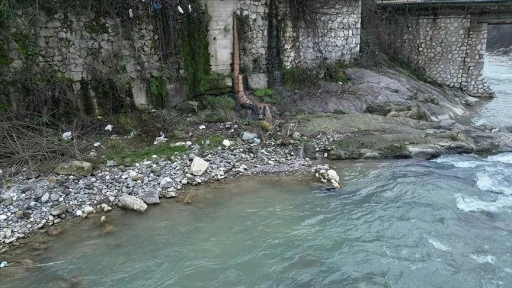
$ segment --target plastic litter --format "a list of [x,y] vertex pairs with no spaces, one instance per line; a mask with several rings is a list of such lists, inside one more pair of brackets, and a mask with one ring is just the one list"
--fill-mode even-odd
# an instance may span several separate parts
[[3,268],[8,266],[8,263],[6,261],[2,261],[0,264],[0,268]]

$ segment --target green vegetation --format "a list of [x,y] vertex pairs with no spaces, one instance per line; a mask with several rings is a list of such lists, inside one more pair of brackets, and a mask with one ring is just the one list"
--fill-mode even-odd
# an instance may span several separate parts
[[222,142],[226,139],[224,136],[218,135],[212,135],[208,136],[199,140],[198,142],[201,147],[206,148],[218,147],[222,145]]
[[165,108],[168,101],[168,95],[165,78],[161,77],[151,77],[150,80],[150,101],[153,107],[158,108]]
[[233,110],[235,107],[235,102],[232,97],[226,96],[206,96],[206,101],[208,105],[209,106],[214,109],[227,110]]
[[255,92],[256,96],[258,96],[262,102],[272,104],[278,105],[283,104],[283,100],[277,92],[270,88],[266,88],[262,89],[257,89]]
[[324,79],[331,82],[341,83],[345,83],[349,80],[348,78],[343,71],[345,67],[344,64],[340,63],[330,63],[332,64],[328,64],[325,66]]
[[296,67],[292,68],[284,69],[282,73],[285,84],[295,89],[299,89],[313,86],[317,83],[318,79],[317,74],[310,69],[300,67]]
[[[208,24],[209,20],[207,14],[206,8],[201,9],[195,9],[190,13],[186,13],[185,19],[181,33],[181,50],[184,63],[184,67],[186,74],[186,83],[189,89],[189,93],[194,96],[204,94],[206,90],[210,87],[210,82],[209,77],[211,73],[210,64],[209,44],[208,39]],[[199,5],[194,5],[195,7],[199,7]]]
[[160,157],[170,157],[179,154],[184,153],[188,151],[188,147],[184,146],[172,146],[168,143],[163,143],[146,147],[136,143],[133,141],[126,142],[118,140],[114,140],[108,143],[107,142],[105,159],[109,160],[113,160],[119,163],[123,163],[128,159],[132,164],[146,159],[147,160],[151,159],[153,155]]
[[100,18],[99,18],[97,14],[94,19],[89,22],[84,23],[84,27],[87,33],[94,35],[108,34],[109,32],[108,24],[104,20]]
[[228,76],[218,73],[212,73],[208,75],[204,75],[200,80],[198,93],[203,94],[217,94],[226,93],[230,92],[232,88],[226,85],[226,79]]
[[266,121],[259,121],[259,126],[261,130],[269,132],[272,128],[272,124]]

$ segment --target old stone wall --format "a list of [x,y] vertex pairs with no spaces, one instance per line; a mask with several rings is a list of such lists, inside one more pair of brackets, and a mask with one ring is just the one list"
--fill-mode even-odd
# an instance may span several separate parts
[[[115,17],[107,12],[103,15],[89,11],[74,11],[70,8],[51,11],[42,9],[34,11],[30,9],[15,11],[16,16],[7,22],[8,28],[2,39],[4,54],[7,60],[3,64],[4,81],[10,85],[9,95],[12,106],[16,107],[24,96],[27,78],[31,77],[34,82],[46,81],[50,83],[70,83],[73,91],[69,92],[67,98],[81,108],[86,110],[83,97],[91,97],[88,101],[97,114],[107,107],[99,107],[102,103],[99,98],[110,96],[97,94],[107,93],[94,88],[93,82],[108,85],[112,83],[129,91],[124,91],[120,94],[131,94],[133,104],[145,107],[148,103],[148,79],[160,74],[161,51],[153,19],[154,15],[146,5],[131,5],[131,13],[126,9],[126,17]],[[28,83],[34,86],[39,83]],[[107,88],[113,89],[114,84]]]
[[238,11],[238,18],[240,46],[241,68],[243,73],[267,73],[268,25],[268,0],[239,0]]
[[[277,0],[278,16],[277,27],[280,39],[279,44],[282,51],[282,58],[284,69],[296,66],[313,67],[325,62],[333,62],[340,61],[348,63],[354,60],[359,54],[361,19],[361,0],[353,0],[340,2],[336,7],[323,11],[314,27],[307,27],[303,22],[293,23],[287,1]],[[266,72],[266,68],[269,28],[269,0],[239,0],[239,7],[242,40],[241,51],[241,57],[242,65],[246,70],[257,73]]]
[[322,11],[323,12],[318,18],[316,25],[308,28],[304,23],[294,23],[288,18],[290,13],[285,13],[281,15],[282,19],[281,22],[285,23],[283,44],[284,44],[284,67],[303,66],[310,67],[318,65],[325,62],[330,63],[338,61],[349,63],[359,56],[360,44],[361,20],[361,0],[350,0],[348,1],[342,1],[335,7]]
[[386,51],[400,61],[406,62],[411,68],[420,70],[430,78],[439,83],[450,87],[459,88],[474,96],[488,96],[492,94],[491,89],[486,83],[482,73],[486,41],[486,24],[472,21],[470,15],[444,16],[435,17],[425,16],[392,15],[382,21],[380,40]]
[[[71,9],[71,4],[54,7],[48,4],[44,9],[31,5],[29,0],[22,0],[26,5],[13,12],[15,16],[7,20],[2,18],[2,36],[0,40],[0,72],[4,86],[8,85],[11,89],[0,89],[0,101],[8,95],[12,106],[16,106],[16,101],[23,98],[25,80],[30,76],[36,85],[40,80],[51,82],[59,81],[72,87],[71,100],[83,110],[90,104],[101,115],[101,99],[111,89],[123,90],[119,99],[111,100],[110,107],[116,107],[115,101],[124,101],[122,97],[130,97],[133,104],[143,107],[157,103],[166,103],[165,97],[174,98],[171,102],[182,101],[187,93],[183,83],[194,91],[202,88],[203,80],[211,74],[228,76],[233,70],[233,22],[236,17],[238,27],[242,73],[256,77],[259,87],[263,87],[269,69],[268,64],[272,62],[272,71],[295,66],[316,66],[323,63],[339,61],[350,62],[357,56],[359,51],[361,0],[342,1],[336,8],[323,11],[313,29],[301,23],[292,23],[286,0],[275,0],[273,8],[270,12],[271,0],[201,0],[180,2],[171,0],[161,1],[162,7],[156,9],[151,7],[151,1],[114,1],[121,6],[114,11],[107,9],[96,9],[90,5],[109,5],[99,0],[71,1],[81,9]],[[208,21],[203,31],[192,25],[202,25],[202,17]],[[207,44],[195,45],[189,41],[200,41],[207,37]],[[206,59],[211,69],[205,68],[202,61],[196,58]],[[103,90],[94,88],[97,83],[106,86]],[[52,75],[42,80],[40,75]],[[274,39],[270,46],[269,38]],[[190,78],[191,73],[198,77]],[[201,16],[207,11],[208,16]]]

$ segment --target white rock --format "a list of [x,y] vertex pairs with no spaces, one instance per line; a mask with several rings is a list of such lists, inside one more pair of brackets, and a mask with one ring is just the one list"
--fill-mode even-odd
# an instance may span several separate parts
[[101,208],[103,211],[103,212],[107,213],[111,211],[112,211],[112,209],[109,205],[105,204],[101,204]]
[[104,129],[106,131],[107,131],[111,132],[113,128],[113,125],[108,124]]
[[253,139],[257,137],[257,134],[252,133],[248,132],[244,132],[242,136],[242,140],[248,142],[252,142]]
[[339,177],[336,171],[333,170],[329,170],[328,172],[327,170],[327,174],[329,178],[329,180],[333,180],[337,182],[339,182]]
[[206,129],[206,126],[204,125],[200,125],[202,126],[199,126],[200,131],[201,130]]
[[106,221],[106,216],[102,216],[100,219],[100,223],[105,223]]
[[95,209],[89,206],[85,206],[84,209],[83,208],[85,214],[88,215],[95,212]]
[[5,215],[0,215],[0,221],[3,221],[7,219],[8,217]]
[[97,142],[93,144],[94,147],[98,147],[102,145],[101,144],[100,142]]
[[48,201],[50,197],[49,193],[45,193],[41,198],[41,202],[44,203],[48,202]]
[[191,165],[189,172],[190,173],[196,176],[200,176],[203,175],[208,168],[209,166],[209,162],[206,161],[199,157],[195,157]]
[[139,212],[145,212],[147,208],[147,204],[146,204],[140,199],[134,196],[128,195],[124,195],[119,198],[119,204],[118,202],[119,207],[126,209],[133,210]]
[[160,182],[160,187],[164,188],[168,188],[172,186],[173,185],[173,181],[170,177],[167,177],[163,178]]
[[224,141],[223,139],[222,145],[226,147],[230,147],[231,145],[231,141],[226,139]]
[[72,139],[72,133],[68,131],[69,132],[66,132],[62,134],[62,138],[66,141],[68,141]]
[[176,193],[172,191],[170,192],[166,192],[165,194],[165,198],[174,198],[176,197]]
[[77,210],[75,213],[76,216],[78,217],[82,217],[84,214],[81,210]]

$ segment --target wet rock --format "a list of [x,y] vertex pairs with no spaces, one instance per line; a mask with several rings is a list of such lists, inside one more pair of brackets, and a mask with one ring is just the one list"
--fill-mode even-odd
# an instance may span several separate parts
[[66,204],[63,203],[58,205],[52,209],[50,210],[50,214],[54,216],[58,216],[66,212],[67,208]]
[[21,266],[28,268],[32,268],[34,266],[34,262],[32,260],[28,259],[23,259],[21,262]]
[[124,195],[119,198],[119,204],[118,202],[119,207],[126,209],[135,211],[140,212],[145,212],[147,209],[147,205],[140,199],[134,196],[128,195]]
[[167,198],[174,198],[176,197],[176,193],[172,191],[167,191],[169,192],[165,192],[164,197]]
[[198,196],[198,193],[195,191],[190,191],[190,192],[186,194],[184,198],[183,203],[187,204],[191,204],[194,199]]
[[107,213],[112,211],[112,209],[109,205],[105,204],[101,204],[101,206],[100,206],[103,211],[103,212]]
[[331,169],[327,166],[328,165],[324,166],[318,165],[320,166],[315,167],[314,172],[316,173],[315,176],[322,182],[331,184],[333,187],[338,188],[340,187],[339,177],[336,171],[335,171]]
[[407,145],[406,148],[407,150],[410,154],[412,158],[419,159],[427,159],[425,160],[431,159],[440,155],[440,150],[438,145],[422,144],[424,145]]
[[62,234],[63,232],[63,228],[62,230],[61,226],[52,226],[50,227],[49,227],[47,231],[48,235],[52,236],[56,236]]
[[203,175],[208,168],[210,164],[206,161],[199,157],[195,157],[193,161],[189,170],[190,173],[196,176],[200,176]]
[[83,209],[85,215],[87,215],[91,214],[95,212],[95,209],[89,206],[85,206]]
[[159,192],[155,189],[153,190],[147,190],[142,197],[143,200],[146,204],[151,205],[159,204],[160,203],[159,196]]
[[72,175],[78,177],[84,177],[88,176],[92,174],[92,164],[84,161],[72,161],[68,163],[63,163],[58,166],[55,171],[57,174],[66,175]]

